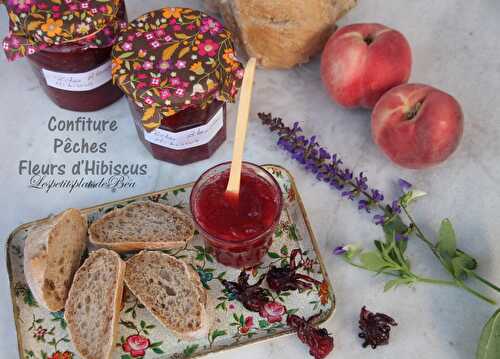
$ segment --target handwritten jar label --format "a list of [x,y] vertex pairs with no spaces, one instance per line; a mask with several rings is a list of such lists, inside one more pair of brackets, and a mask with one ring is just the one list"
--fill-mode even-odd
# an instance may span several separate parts
[[48,86],[63,90],[72,91],[89,91],[101,86],[111,80],[111,61],[109,61],[94,69],[84,73],[63,73],[51,71],[46,69],[42,69],[44,75]]
[[223,119],[223,108],[221,108],[209,122],[205,125],[188,130],[179,132],[172,132],[159,128],[151,132],[146,132],[144,129],[144,136],[147,141],[170,149],[179,150],[191,148],[206,144],[212,140],[224,124]]

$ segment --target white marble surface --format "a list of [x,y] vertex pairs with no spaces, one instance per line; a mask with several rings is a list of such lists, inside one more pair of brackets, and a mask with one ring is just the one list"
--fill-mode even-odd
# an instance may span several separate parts
[[[253,119],[258,111],[271,111],[289,121],[300,121],[307,134],[317,133],[321,142],[340,154],[345,162],[357,170],[364,170],[373,186],[382,189],[389,198],[394,191],[394,180],[402,176],[430,194],[415,207],[415,216],[429,234],[436,229],[442,217],[448,216],[455,225],[463,248],[473,253],[480,262],[480,273],[500,284],[500,226],[498,220],[500,209],[500,193],[497,186],[500,181],[500,126],[498,122],[500,70],[499,14],[500,4],[497,0],[438,0],[401,1],[397,0],[365,0],[340,23],[365,22],[380,22],[398,29],[406,35],[413,48],[414,66],[411,81],[435,85],[455,95],[463,105],[465,116],[465,134],[460,147],[450,160],[436,168],[419,172],[400,169],[388,162],[374,146],[370,137],[369,112],[343,110],[329,101],[321,86],[318,60],[291,71],[258,71],[253,106]],[[481,302],[459,290],[421,285],[415,288],[401,288],[383,294],[383,279],[352,268],[330,254],[335,245],[357,241],[366,245],[381,235],[368,217],[359,213],[353,204],[341,199],[338,194],[313,179],[274,145],[275,140],[255,119],[250,125],[246,158],[257,163],[279,163],[290,169],[295,176],[323,251],[338,301],[336,315],[326,326],[335,336],[335,358],[416,358],[473,359],[476,344],[483,324],[495,308]],[[210,160],[180,168],[153,160],[137,138],[125,99],[106,109],[89,115],[96,119],[115,119],[120,122],[118,132],[84,134],[87,140],[108,142],[108,153],[104,155],[85,155],[85,159],[98,159],[148,164],[148,175],[138,180],[136,188],[112,192],[105,190],[55,191],[48,193],[27,188],[28,177],[17,175],[19,160],[26,159],[41,162],[72,163],[82,155],[53,155],[51,148],[54,136],[65,138],[65,133],[54,134],[47,131],[47,123],[52,114],[59,119],[74,119],[78,114],[60,110],[46,99],[24,60],[8,64],[3,56],[0,60],[0,96],[2,125],[0,133],[0,200],[4,208],[0,221],[0,238],[5,238],[19,224],[39,218],[71,206],[83,207],[194,180],[203,169],[230,158],[231,137]],[[392,314],[400,324],[393,332],[390,345],[376,350],[362,349],[357,334],[357,317],[361,306],[366,304],[370,309]],[[288,337],[214,356],[218,358],[306,358],[307,350],[294,337]],[[4,257],[0,255],[0,358],[17,359],[17,348]],[[416,270],[425,274],[442,275],[441,271],[424,247],[416,241],[409,246]],[[130,18],[168,3],[200,7],[199,1],[127,0]],[[5,34],[8,21],[2,8],[0,20],[0,34]],[[69,137],[78,140],[83,134],[73,134]],[[230,118],[234,119],[235,110],[231,107]]]

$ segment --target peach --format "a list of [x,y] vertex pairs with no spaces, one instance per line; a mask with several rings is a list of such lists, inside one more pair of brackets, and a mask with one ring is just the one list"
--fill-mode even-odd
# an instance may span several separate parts
[[419,84],[405,84],[392,89],[382,96],[373,110],[371,120],[372,136],[374,141],[390,160],[403,167],[414,169],[420,169],[436,165],[447,159],[455,150],[458,146],[463,133],[463,114],[459,103],[450,95],[440,90],[427,85]]
[[410,45],[402,34],[396,30],[392,29],[380,24],[370,24],[366,23],[348,25],[337,30],[328,41],[323,52],[321,62],[321,74],[323,82],[331,97],[334,101],[347,108],[361,107],[372,108],[383,94],[388,90],[396,86],[407,82],[411,73],[412,59]]

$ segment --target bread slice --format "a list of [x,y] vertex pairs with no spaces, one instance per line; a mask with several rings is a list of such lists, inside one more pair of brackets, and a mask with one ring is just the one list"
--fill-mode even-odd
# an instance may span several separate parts
[[25,242],[24,253],[24,271],[27,282],[35,298],[40,305],[53,312],[63,310],[74,275],[81,263],[81,259],[86,247],[87,235],[87,222],[78,209],[68,209],[45,223],[34,227],[30,231]]
[[66,305],[65,315],[71,340],[75,348],[83,359],[107,359],[111,358],[112,353],[118,331],[118,327],[123,291],[123,280],[125,269],[125,264],[115,252],[105,249],[101,249],[92,253],[77,272],[73,282]]
[[151,313],[166,327],[181,339],[190,340],[207,336],[209,328],[209,321],[206,309],[207,301],[207,294],[201,283],[199,276],[188,264],[169,255],[160,252],[148,251],[143,251],[128,260],[126,266],[125,283],[130,290]]
[[169,249],[183,246],[194,237],[194,223],[190,217],[176,208],[154,202],[135,202],[120,209],[116,209],[106,214],[90,226],[89,232],[90,240],[93,244],[120,252],[148,249]]

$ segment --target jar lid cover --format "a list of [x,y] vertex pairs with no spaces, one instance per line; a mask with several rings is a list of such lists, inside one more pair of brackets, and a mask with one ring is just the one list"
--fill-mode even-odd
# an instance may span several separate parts
[[114,41],[114,36],[117,32],[115,21],[118,12],[124,0],[0,0],[6,6],[10,22],[9,27],[9,34],[3,42],[3,47],[9,60],[13,60],[33,53],[48,46],[59,45],[72,42],[85,41],[94,47],[107,46],[111,45],[107,39],[111,37]]
[[189,107],[204,107],[216,98],[222,101],[234,101],[243,76],[243,67],[236,58],[230,32],[225,29],[219,21],[200,11],[187,8],[166,8],[150,12],[131,22],[126,30],[121,33],[113,49],[113,80],[134,102],[143,112],[143,127],[150,132],[160,126],[162,118],[170,116]]

